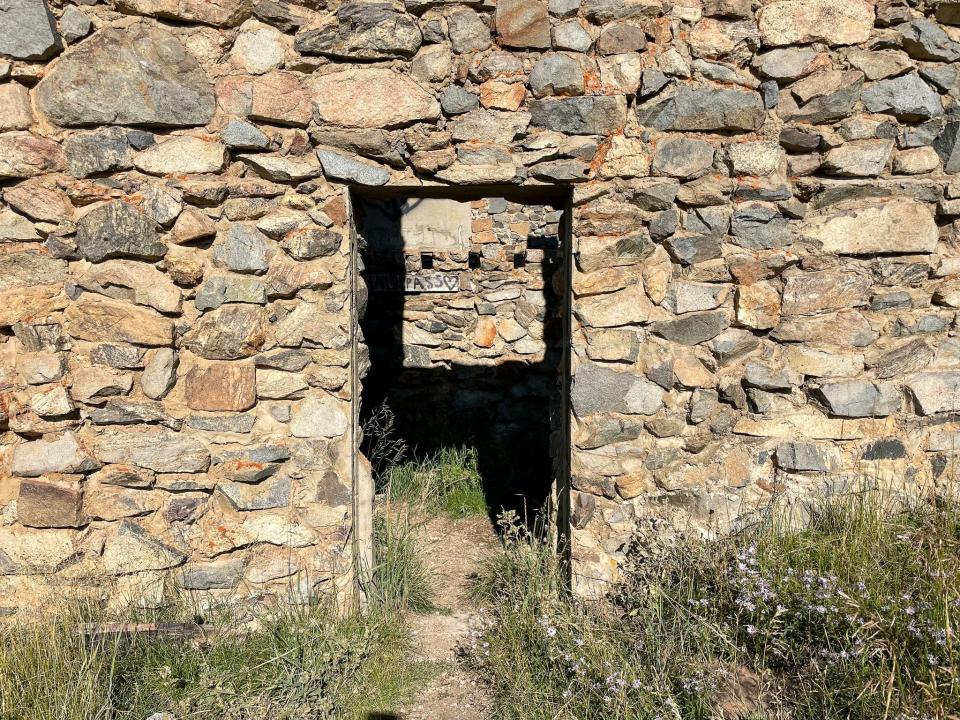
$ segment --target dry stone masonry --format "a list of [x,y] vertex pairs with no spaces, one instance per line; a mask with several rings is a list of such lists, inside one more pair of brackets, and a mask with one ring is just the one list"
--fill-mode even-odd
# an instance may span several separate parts
[[[773,498],[798,498],[863,476],[914,484],[949,481],[960,430],[960,345],[954,336],[960,297],[960,2],[953,0],[353,0],[3,0],[0,17],[0,613],[34,612],[49,606],[43,598],[92,593],[108,601],[156,605],[182,589],[255,602],[303,602],[321,592],[349,593],[370,559],[370,467],[355,452],[364,363],[352,188],[488,187],[489,203],[526,187],[563,188],[570,196],[570,330],[570,447],[569,497],[572,564],[576,589],[589,592],[616,578],[623,549],[639,523],[659,533],[713,534],[748,523]],[[520,364],[541,352],[522,294],[514,298],[443,297],[463,326],[462,349],[477,357],[487,341]],[[432,363],[439,352],[427,316],[422,312],[417,359]],[[476,280],[505,271],[483,250]]]

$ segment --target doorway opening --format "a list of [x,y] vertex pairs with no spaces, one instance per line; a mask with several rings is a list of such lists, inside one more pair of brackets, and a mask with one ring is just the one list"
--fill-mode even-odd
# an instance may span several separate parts
[[[358,429],[371,426],[371,418],[386,412],[392,420],[394,432],[415,458],[427,458],[446,448],[474,449],[490,519],[511,510],[530,528],[547,529],[553,521],[564,539],[568,512],[569,440],[568,416],[569,378],[570,213],[568,193],[551,187],[540,190],[496,187],[457,191],[442,187],[353,193],[355,293],[357,313],[355,361],[359,394]],[[359,450],[369,450],[374,438],[357,433]],[[374,458],[374,481],[383,480],[382,458]]]

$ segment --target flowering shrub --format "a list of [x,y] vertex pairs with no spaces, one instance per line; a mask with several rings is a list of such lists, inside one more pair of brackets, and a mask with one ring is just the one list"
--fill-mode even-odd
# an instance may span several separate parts
[[685,546],[651,560],[635,553],[624,584],[606,603],[589,605],[565,595],[557,561],[549,550],[515,533],[505,552],[491,563],[480,586],[489,609],[479,622],[466,653],[471,663],[490,680],[502,718],[815,718],[888,718],[902,720],[955,717],[960,713],[960,649],[954,625],[960,602],[960,517],[954,504],[934,499],[909,505],[887,502],[872,493],[824,503],[801,530],[779,522],[720,542]]

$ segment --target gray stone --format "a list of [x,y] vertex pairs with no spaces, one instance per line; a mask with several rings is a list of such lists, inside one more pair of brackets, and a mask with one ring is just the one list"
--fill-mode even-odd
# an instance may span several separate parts
[[638,93],[640,97],[646,97],[657,93],[667,85],[670,80],[663,72],[655,68],[643,70],[641,84]]
[[390,172],[385,169],[330,150],[318,149],[316,153],[321,164],[325,175],[328,179],[344,181],[348,183],[371,186],[385,185],[390,180]]
[[453,51],[460,54],[482,51],[489,47],[491,43],[491,33],[489,28],[482,18],[473,10],[468,8],[459,8],[447,16],[448,31]]
[[220,136],[226,146],[231,149],[254,150],[267,150],[270,146],[270,138],[254,125],[245,121],[233,120],[224,128]]
[[861,97],[867,109],[874,113],[891,113],[900,120],[909,121],[923,120],[942,115],[943,111],[939,95],[915,73],[909,74],[872,83],[863,90]]
[[167,415],[161,403],[146,401],[138,401],[121,398],[109,398],[103,407],[94,409],[89,412],[89,419],[93,425],[135,425],[139,426],[156,423],[178,430],[182,427],[182,421],[171,417]]
[[168,569],[182,564],[187,558],[183,553],[165,544],[141,527],[124,519],[118,529],[115,536],[107,541],[103,553],[103,563],[107,572],[116,575]]
[[421,31],[415,19],[407,14],[396,11],[389,3],[367,2],[347,2],[336,11],[334,20],[329,21],[317,28],[304,30],[296,34],[295,47],[298,52],[319,54],[338,59],[355,60],[408,59],[415,55],[422,43]]
[[683,229],[690,233],[721,236],[726,235],[730,226],[731,210],[726,206],[712,206],[700,208],[691,208],[684,215]]
[[195,300],[196,309],[203,311],[217,308],[226,303],[247,303],[261,305],[266,304],[266,288],[260,279],[247,276],[233,276],[215,275],[207,278],[198,290]]
[[83,178],[99,173],[127,169],[132,166],[126,130],[118,128],[105,128],[89,132],[76,133],[67,137],[63,145],[64,153],[69,170],[74,177]]
[[[777,113],[786,121],[801,121],[811,123],[825,123],[841,120],[850,114],[860,97],[864,76],[860,71],[825,71],[809,76],[792,87],[782,91]],[[796,88],[801,82],[816,86],[808,95],[806,91],[802,94],[802,100],[795,96]]]
[[813,62],[820,56],[816,51],[810,48],[778,48],[754,57],[752,65],[762,76],[781,81],[791,81],[808,75],[817,67]]
[[664,14],[664,3],[660,0],[583,0],[581,4],[583,15],[592,22],[601,25],[617,20],[632,18],[654,19]]
[[196,354],[211,360],[235,360],[255,355],[265,341],[261,322],[261,310],[257,305],[239,304],[228,304],[204,314],[194,325],[184,338],[184,345]]
[[761,203],[744,203],[736,206],[731,219],[731,234],[735,238],[734,242],[738,245],[752,249],[772,248],[792,244],[792,238],[789,219],[782,215],[775,206]]
[[530,74],[530,87],[535,97],[539,98],[551,95],[563,95],[567,96],[582,95],[584,88],[584,73],[580,62],[571,56],[559,53],[543,55],[534,67]]
[[79,221],[76,239],[78,249],[86,259],[96,262],[111,258],[126,257],[149,259],[159,259],[167,253],[167,246],[159,237],[155,226],[152,220],[123,201],[116,200],[105,204],[89,212]]
[[653,324],[652,329],[654,333],[668,340],[685,345],[691,346],[711,340],[730,326],[730,319],[726,311],[709,312],[689,314],[679,318],[669,320],[659,321]]
[[666,210],[657,214],[651,221],[649,227],[650,236],[655,242],[659,242],[674,234],[678,228],[678,215],[676,210]]
[[179,360],[176,351],[170,348],[160,348],[153,351],[145,366],[144,371],[140,379],[141,388],[146,396],[154,400],[161,400],[173,386],[176,380],[176,372]]
[[256,368],[263,368],[281,370],[289,372],[298,372],[302,370],[312,361],[309,352],[303,350],[283,349],[257,355],[255,359]]
[[299,438],[322,437],[330,438],[342,436],[347,430],[349,425],[347,415],[343,410],[339,401],[327,395],[311,395],[300,402],[292,412],[289,428],[292,435]]
[[143,204],[140,210],[165,228],[175,221],[182,211],[183,207],[183,201],[182,194],[174,188],[158,183],[154,183],[142,188]]
[[232,558],[204,563],[191,563],[184,566],[180,572],[180,586],[187,590],[203,591],[210,590],[229,590],[237,587],[243,575],[245,567],[244,562],[241,558]]
[[921,68],[920,75],[926,80],[933,84],[940,90],[946,93],[953,93],[957,86],[960,79],[960,69],[952,65],[944,65],[942,66],[934,65]]
[[535,100],[530,104],[531,124],[552,130],[574,134],[593,135],[607,134],[623,128],[626,122],[626,103],[622,96],[589,96],[557,99],[549,98]]
[[945,172],[953,174],[960,173],[960,121],[951,121],[946,124],[943,130],[933,143],[933,147],[937,152],[943,164]]
[[580,0],[548,0],[548,9],[550,14],[559,17],[568,17],[576,14],[580,7]]
[[760,87],[760,91],[763,98],[764,106],[768,109],[773,109],[779,104],[779,86],[777,82],[773,80],[769,80],[762,83]]
[[329,256],[335,253],[340,249],[343,239],[339,232],[322,228],[308,227],[289,232],[282,241],[281,246],[293,257],[299,260],[306,260]]
[[746,385],[768,391],[790,391],[801,383],[803,377],[787,368],[774,368],[758,362],[748,362],[745,368],[744,381]]
[[570,20],[554,26],[552,30],[553,46],[559,50],[567,50],[584,53],[589,51],[592,44],[592,40],[589,34],[577,20]]
[[280,475],[257,484],[230,482],[218,484],[217,489],[228,500],[235,510],[243,512],[262,510],[286,507],[290,504],[292,484],[289,475]]
[[847,59],[852,67],[862,71],[868,80],[877,80],[898,75],[913,68],[914,64],[906,54],[898,50],[888,50],[874,51],[852,48],[846,52]]
[[72,43],[85,37],[89,34],[92,28],[92,23],[89,17],[73,5],[69,5],[65,9],[60,19],[60,25],[64,38],[68,43]]
[[657,142],[652,163],[652,168],[655,174],[664,175],[681,178],[691,178],[698,177],[708,172],[713,166],[715,150],[712,144],[704,140],[693,139],[684,137],[668,137]]
[[101,124],[172,126],[204,125],[212,119],[216,104],[210,83],[195,58],[176,37],[152,23],[143,22],[123,28],[106,28],[64,55],[36,88],[39,108],[55,123],[65,126]]
[[243,154],[236,158],[249,165],[263,178],[278,182],[297,182],[317,177],[322,174],[322,168],[319,162],[313,154],[301,156],[257,155]]
[[10,471],[14,476],[27,477],[36,477],[52,473],[83,473],[98,469],[101,465],[79,443],[73,432],[66,432],[63,436],[52,440],[41,440],[20,443],[13,448],[12,461]]
[[877,177],[883,172],[890,158],[894,145],[893,140],[856,140],[833,149],[827,153],[821,166],[822,170],[830,174],[846,177]]
[[192,415],[187,417],[186,422],[188,427],[202,431],[245,434],[251,432],[256,419],[254,415],[250,414],[239,415],[235,414],[228,415]]
[[584,363],[577,368],[573,381],[573,387],[571,391],[571,402],[575,413],[580,417],[598,413],[608,413],[612,412],[630,414],[653,415],[663,406],[664,392],[660,387],[644,378],[630,373],[621,373],[593,363]]
[[706,83],[693,83],[680,85],[637,107],[637,117],[641,125],[662,130],[689,131],[726,131],[730,130],[755,131],[762,126],[766,118],[766,111],[761,96],[753,91],[719,86]]
[[671,236],[665,241],[665,245],[670,255],[677,261],[685,265],[691,265],[721,257],[721,240],[717,236],[697,234],[684,234]]
[[47,7],[45,0],[6,0],[0,8],[0,55],[7,55],[18,60],[41,60],[48,59],[63,48],[57,31],[55,20]]
[[299,14],[284,0],[259,0],[254,7],[254,13],[258,19],[275,27],[285,33],[297,31],[304,23],[306,19]]
[[94,453],[100,462],[133,465],[163,473],[194,473],[207,471],[210,461],[210,455],[206,448],[197,438],[162,428],[131,430],[108,430],[97,436],[94,441]]
[[953,41],[947,33],[935,23],[927,19],[917,19],[899,26],[897,29],[901,35],[903,47],[911,57],[920,60],[932,61],[953,62],[960,59],[960,43]]
[[617,21],[604,26],[598,40],[597,47],[601,55],[614,55],[642,51],[646,48],[647,42],[643,27],[637,23],[630,21]]
[[748,354],[759,347],[759,340],[753,333],[739,328],[728,328],[711,340],[708,345],[711,352],[721,365],[734,361]]
[[260,274],[264,273],[269,267],[273,250],[267,238],[257,229],[251,225],[235,224],[214,243],[212,257],[215,264],[236,272]]
[[822,142],[822,135],[807,128],[785,127],[780,134],[779,140],[782,147],[791,152],[799,153],[803,153],[817,150]]
[[884,417],[900,410],[901,396],[895,385],[852,380],[822,385],[817,392],[831,414],[840,417]]
[[474,94],[467,91],[462,87],[458,85],[450,85],[445,89],[441,98],[441,107],[444,113],[448,115],[457,115],[469,112],[478,108],[479,104],[479,98]]
[[138,369],[144,366],[143,360],[146,350],[130,345],[120,345],[102,344],[96,346],[91,353],[91,362],[121,369]]
[[891,460],[903,459],[907,457],[907,449],[903,441],[897,438],[884,438],[870,443],[864,450],[861,458],[868,461]]
[[960,411],[960,372],[955,371],[922,372],[912,378],[905,385],[912,398],[914,406],[914,411],[923,416],[946,412],[955,412]]
[[778,444],[776,452],[776,462],[778,467],[787,471],[808,472],[834,472],[840,468],[840,459],[838,450],[834,446],[798,441],[789,441]]

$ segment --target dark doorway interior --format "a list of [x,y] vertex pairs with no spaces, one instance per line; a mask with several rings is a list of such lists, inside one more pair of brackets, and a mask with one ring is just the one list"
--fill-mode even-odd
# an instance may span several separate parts
[[[443,447],[464,446],[476,448],[488,506],[494,517],[504,510],[513,510],[530,525],[548,502],[554,481],[565,492],[566,455],[565,418],[567,250],[567,217],[563,200],[500,196],[470,199],[446,208],[425,206],[431,199],[354,196],[359,275],[368,294],[360,322],[362,336],[369,353],[369,368],[361,381],[360,425],[385,402],[394,414],[396,431],[420,459]],[[432,273],[446,283],[459,278],[459,290],[451,292],[401,292],[402,277]],[[411,217],[426,216],[426,223],[409,222]],[[441,228],[431,227],[431,217]]]

